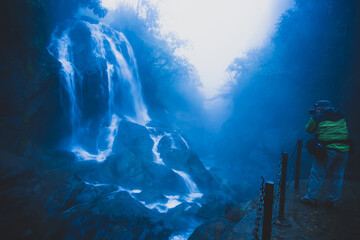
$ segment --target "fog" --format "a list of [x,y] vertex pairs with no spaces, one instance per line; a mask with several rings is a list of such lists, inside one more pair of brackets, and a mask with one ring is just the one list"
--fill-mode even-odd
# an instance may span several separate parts
[[[250,186],[262,175],[273,177],[277,166],[278,159],[282,151],[290,152],[298,139],[305,139],[309,137],[303,130],[309,116],[307,110],[317,99],[331,99],[337,107],[347,110],[347,100],[354,97],[352,90],[354,72],[346,67],[351,61],[355,33],[351,23],[355,16],[350,7],[337,7],[336,3],[309,3],[305,1],[224,1],[220,2],[186,1],[152,1],[150,5],[157,12],[158,36],[172,44],[175,55],[188,60],[198,74],[198,84],[193,85],[201,90],[196,101],[187,102],[185,109],[194,104],[198,104],[198,110],[189,115],[183,112],[177,119],[198,153],[203,157],[204,164],[219,170],[223,177],[239,176],[240,171],[242,178],[232,179],[244,192],[246,183]],[[194,96],[189,87],[182,88],[183,80],[178,80],[183,95]],[[108,13],[108,19],[117,17],[111,11],[120,11],[115,8]],[[138,12],[141,5],[134,4],[131,8]],[[354,119],[350,118],[349,126],[354,126]],[[344,45],[343,41],[350,41],[350,45]],[[347,35],[338,35],[345,30]]]
[[[218,1],[213,1],[199,0],[195,1],[187,0],[176,0],[164,1],[155,0],[151,1],[159,12],[159,20],[160,30],[163,35],[172,34],[181,40],[186,42],[186,45],[177,50],[176,54],[189,59],[189,62],[195,66],[199,74],[202,85],[201,89],[206,98],[211,98],[225,90],[224,85],[228,81],[233,81],[232,76],[227,72],[227,68],[234,58],[246,56],[246,52],[251,49],[260,47],[268,41],[273,33],[280,16],[287,10],[294,6],[294,2],[290,0],[274,0],[238,1],[234,0]],[[101,3],[111,11],[115,10],[123,4],[136,9],[142,1],[114,0],[103,0]]]
[[[7,3],[1,22],[1,36],[0,69],[3,79],[0,83],[0,151],[4,157],[0,161],[4,184],[0,190],[5,199],[1,211],[12,216],[13,221],[3,222],[8,240],[30,235],[35,239],[40,239],[45,231],[47,238],[77,239],[86,238],[101,239],[106,232],[108,239],[186,239],[202,224],[225,216],[229,209],[242,209],[243,204],[253,200],[258,195],[262,177],[271,181],[276,179],[280,157],[283,152],[289,153],[289,180],[294,166],[294,152],[298,140],[305,142],[312,137],[304,131],[310,116],[309,111],[319,99],[329,100],[345,114],[351,138],[356,142],[360,141],[359,72],[359,3],[352,1],[273,0],[239,1],[142,0],[132,1],[67,0],[61,1],[41,0],[37,1],[14,1]],[[345,179],[358,179],[360,168],[358,146],[355,144],[355,155],[351,155],[345,175]],[[310,166],[312,158],[303,147],[303,165]],[[310,168],[301,167],[302,179],[308,178]]]

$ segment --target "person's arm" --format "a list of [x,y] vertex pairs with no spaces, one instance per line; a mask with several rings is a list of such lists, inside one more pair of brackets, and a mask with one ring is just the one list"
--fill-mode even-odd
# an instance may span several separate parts
[[307,125],[306,126],[306,131],[309,133],[315,133],[317,125],[316,121],[312,118],[311,117]]

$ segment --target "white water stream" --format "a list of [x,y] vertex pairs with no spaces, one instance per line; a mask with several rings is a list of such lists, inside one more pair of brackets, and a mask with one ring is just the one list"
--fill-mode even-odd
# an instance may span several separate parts
[[[138,73],[137,64],[131,45],[123,34],[114,30],[103,24],[93,24],[80,21],[61,32],[57,29],[53,32],[51,42],[48,48],[49,53],[58,59],[61,64],[61,84],[66,93],[64,106],[68,109],[72,135],[71,137],[70,150],[74,152],[79,159],[84,160],[95,160],[100,162],[105,160],[111,154],[113,144],[121,118],[119,116],[119,101],[115,101],[116,94],[124,86],[124,82],[129,86],[130,96],[130,101],[133,108],[134,115],[123,114],[124,117],[143,126],[150,121],[145,104],[143,100],[141,86]],[[87,136],[83,134],[92,130],[88,128],[89,122],[85,122],[82,115],[83,110],[80,103],[87,100],[83,98],[82,93],[87,90],[88,86],[91,79],[84,79],[81,72],[77,70],[73,60],[73,43],[70,36],[76,24],[81,24],[87,27],[91,34],[91,43],[93,47],[93,54],[98,63],[100,59],[106,63],[106,77],[100,79],[107,87],[106,91],[108,91],[98,98],[107,98],[108,106],[107,112],[102,121],[106,124],[101,124],[97,131],[100,133],[96,140],[97,149],[87,149],[83,143]],[[121,49],[125,44],[128,57],[127,59]]]
[[[166,166],[160,155],[158,148],[160,142],[163,137],[168,137],[171,142],[171,149],[177,149],[176,145],[171,133],[167,133],[157,134],[156,129],[145,125],[151,120],[142,96],[141,84],[139,77],[136,59],[132,47],[126,38],[123,33],[115,31],[103,24],[93,24],[86,22],[79,21],[72,26],[62,31],[57,28],[53,33],[52,37],[48,50],[61,64],[61,85],[65,91],[64,100],[64,105],[69,115],[69,120],[71,127],[71,137],[69,150],[75,153],[80,160],[94,160],[100,162],[104,161],[112,152],[114,141],[118,132],[118,127],[122,117],[137,124],[144,126],[149,130],[149,134],[154,143],[152,150],[155,164]],[[100,79],[101,85],[106,87],[98,99],[104,99],[107,104],[105,108],[106,113],[103,117],[102,124],[98,124],[99,129],[90,129],[92,119],[84,121],[83,110],[84,103],[87,100],[83,98],[82,92],[86,92],[91,80],[83,77],[83,73],[80,72],[73,59],[74,43],[71,38],[72,34],[77,24],[81,24],[89,30],[91,35],[91,42],[93,49],[92,53],[95,60],[92,62],[104,62],[106,67],[105,76]],[[147,203],[140,201],[144,206],[150,209],[157,209],[159,212],[164,213],[184,202],[193,203],[194,200],[203,196],[199,191],[195,183],[188,174],[182,171],[170,169],[176,174],[182,178],[188,190],[187,196],[166,196],[167,202],[161,201],[151,203]],[[119,103],[116,99],[117,95],[125,86],[128,86],[129,92],[129,106],[133,106],[133,111],[122,114]],[[90,140],[86,134],[94,131],[99,133],[95,139],[96,143],[96,149],[89,149],[85,143]],[[141,193],[141,190],[129,190],[119,187],[118,191],[125,191],[129,193],[131,197],[137,200],[136,194]],[[179,133],[179,136],[189,150],[189,145]],[[91,184],[99,187],[104,185],[98,184]],[[124,45],[126,50],[123,53]]]

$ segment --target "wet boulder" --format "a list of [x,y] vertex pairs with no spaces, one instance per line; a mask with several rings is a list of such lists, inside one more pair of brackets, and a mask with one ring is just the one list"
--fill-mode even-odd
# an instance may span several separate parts
[[68,226],[68,237],[75,237],[81,239],[143,239],[147,238],[154,239],[168,239],[172,231],[169,226],[165,226],[162,216],[146,208],[140,203],[135,200],[126,192],[117,192],[110,200],[104,196],[91,203],[80,207],[75,213],[71,213],[67,216]]
[[232,229],[233,225],[226,220],[227,219],[221,218],[217,218],[202,225],[197,228],[192,234],[189,239],[190,240],[206,239],[209,240],[226,240],[231,239],[230,236]]
[[121,153],[125,149],[139,156],[146,158],[150,161],[153,159],[152,152],[152,148],[154,143],[150,137],[149,132],[147,128],[141,125],[124,120],[119,123],[117,134],[114,141],[113,148],[113,153]]
[[182,179],[170,169],[163,165],[160,165],[142,158],[129,151],[125,151],[121,154],[111,155],[103,164],[102,168],[106,175],[110,177],[113,182],[129,188],[144,189],[157,191],[169,195],[185,193],[186,189]]
[[162,156],[165,164],[171,168],[176,170],[183,171],[189,174],[194,182],[196,183],[200,190],[206,192],[210,192],[214,190],[220,188],[216,181],[214,177],[206,170],[199,158],[193,151],[189,150],[182,150],[174,149],[170,151],[161,152],[161,157]]

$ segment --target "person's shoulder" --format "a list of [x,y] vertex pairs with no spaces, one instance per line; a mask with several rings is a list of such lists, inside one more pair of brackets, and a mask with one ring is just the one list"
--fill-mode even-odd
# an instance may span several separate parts
[[344,113],[339,109],[335,109],[335,108],[320,113],[320,114],[315,115],[315,121],[319,122],[328,120],[329,121],[337,121],[341,119],[344,119],[345,117]]
[[333,114],[332,115],[337,118],[340,119],[345,118],[345,116],[344,112],[339,109],[333,109],[332,112]]
[[344,112],[342,110],[338,109],[333,109],[333,112],[342,116],[345,116]]

